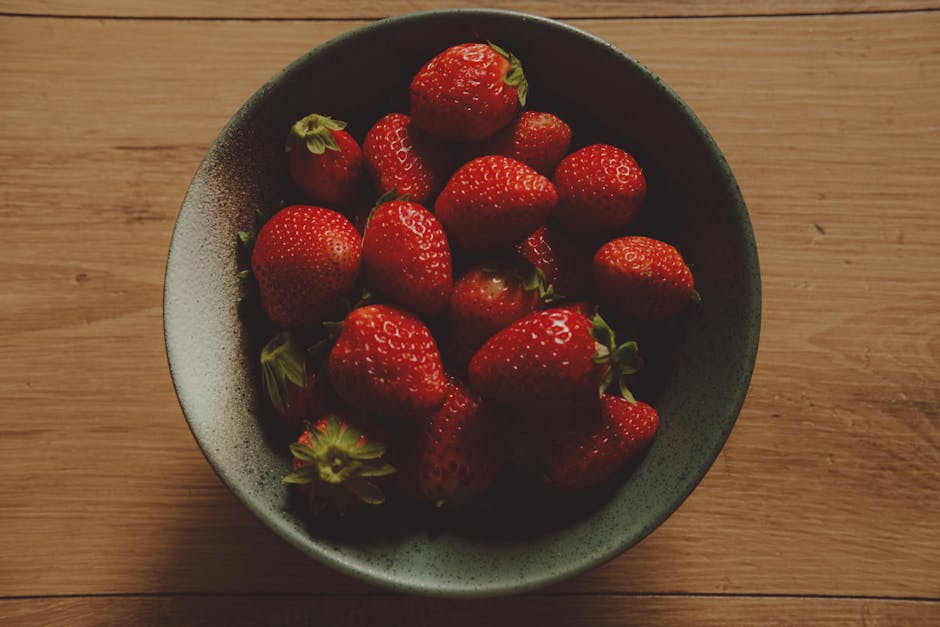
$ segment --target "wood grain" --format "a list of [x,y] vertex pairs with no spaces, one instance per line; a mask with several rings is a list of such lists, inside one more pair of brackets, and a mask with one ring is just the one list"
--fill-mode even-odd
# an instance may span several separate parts
[[594,0],[575,4],[561,0],[526,0],[511,2],[507,0],[468,0],[461,2],[439,2],[432,0],[393,0],[382,2],[355,0],[339,3],[280,0],[258,3],[247,0],[172,0],[164,2],[126,2],[119,0],[3,0],[0,4],[0,13],[42,16],[264,19],[377,19],[404,13],[445,8],[491,8],[521,11],[558,18],[629,18],[832,14],[927,10],[940,8],[940,3],[935,0],[865,0],[854,2],[839,0],[783,0],[772,2],[764,0],[636,0],[629,2],[614,0]]
[[[552,589],[551,593],[666,593],[676,598],[590,597],[604,607],[593,624],[612,624],[635,603],[676,621],[713,610],[716,623],[746,620],[755,605],[768,604],[767,618],[786,622],[788,602],[825,622],[860,622],[871,615],[896,624],[928,607],[904,602],[788,599],[792,594],[940,599],[940,300],[940,167],[940,79],[940,12],[725,19],[571,20],[631,53],[669,82],[700,115],[728,156],[751,209],[764,278],[764,324],[757,370],[737,428],[706,479],[676,514],[638,547],[600,568]],[[161,339],[162,270],[176,212],[201,156],[225,121],[256,88],[300,53],[360,22],[88,20],[0,17],[0,213],[6,236],[0,255],[0,532],[0,596],[134,594],[375,593],[372,589],[306,559],[264,529],[220,486],[189,435],[173,394]],[[200,600],[172,596],[137,600],[107,598],[3,601],[0,612],[87,612],[106,607],[116,616],[200,614]],[[697,600],[688,594],[789,595],[778,599]],[[286,610],[285,623],[307,620]]]
[[876,627],[933,625],[940,619],[940,606],[937,602],[860,599],[811,599],[784,597],[609,596],[581,595],[556,597],[534,596],[478,601],[444,600],[394,596],[286,596],[264,597],[225,596],[211,597],[130,597],[0,600],[0,622],[10,627],[41,624],[99,625],[105,615],[110,624],[142,627],[184,624],[192,627],[223,624],[231,627],[264,625],[296,627],[330,625],[352,626],[403,625],[414,627],[501,625],[539,625],[543,627],[619,627],[693,624],[700,627],[803,625],[861,625]]

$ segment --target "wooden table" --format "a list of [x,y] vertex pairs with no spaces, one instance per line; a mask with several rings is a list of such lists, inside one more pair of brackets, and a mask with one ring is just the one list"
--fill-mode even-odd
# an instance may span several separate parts
[[764,320],[757,368],[738,424],[709,474],[679,511],[639,546],[598,569],[536,594],[484,602],[398,596],[337,574],[298,553],[263,527],[226,491],[200,453],[177,405],[165,358],[161,314],[165,256],[178,208],[201,157],[227,119],[256,88],[301,52],[373,19],[435,5],[427,0],[321,2],[176,0],[161,2],[1,0],[0,11],[0,214],[4,230],[0,284],[0,624],[23,624],[551,625],[831,623],[893,625],[940,624],[940,4],[926,0],[814,1],[611,1],[490,3],[555,17],[607,39],[659,73],[696,110],[729,158],[750,208],[763,266]]

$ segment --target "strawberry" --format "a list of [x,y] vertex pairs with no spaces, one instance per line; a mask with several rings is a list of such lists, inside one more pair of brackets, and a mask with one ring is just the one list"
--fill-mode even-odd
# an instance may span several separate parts
[[460,505],[472,497],[480,494],[491,486],[508,461],[509,453],[505,432],[508,422],[507,417],[486,404],[463,383],[449,376],[446,389],[446,397],[440,409],[420,422],[412,431],[405,447],[407,460],[400,476],[405,492],[441,505],[448,504]]
[[492,44],[464,43],[448,48],[427,62],[415,75],[410,85],[410,113],[415,123],[431,135],[446,141],[479,141],[493,134],[508,124],[525,103],[527,84],[521,64],[515,56]]
[[632,156],[619,148],[604,144],[593,144],[569,154],[557,166],[553,178],[559,197],[555,215],[563,225],[577,231],[594,235],[610,235],[629,224],[642,206],[646,193],[646,180],[640,167]]
[[474,353],[493,335],[515,321],[533,313],[541,308],[542,299],[549,296],[542,279],[534,268],[524,269],[517,264],[509,266],[476,266],[469,269],[455,282],[447,317],[447,345],[450,355],[457,366],[464,370]]
[[298,485],[305,497],[312,512],[316,514],[329,507],[341,514],[345,512],[350,499],[370,505],[379,505],[385,502],[385,495],[375,480],[395,473],[396,469],[386,461],[386,448],[383,443],[372,439],[369,431],[356,427],[347,416],[332,414],[320,418],[313,427],[304,431],[290,447],[293,471],[282,479],[285,483]]
[[316,206],[294,205],[280,210],[266,222],[259,232],[252,252],[251,267],[258,284],[261,306],[270,320],[281,327],[290,328],[315,324],[324,320],[338,301],[352,291],[359,277],[361,257],[361,239],[355,228],[346,218],[332,210]]
[[589,297],[593,288],[592,263],[595,247],[580,240],[554,225],[547,225],[538,229],[517,246],[517,252],[543,273],[556,298],[577,299]]
[[442,312],[447,306],[453,285],[451,255],[449,245],[441,224],[433,214],[418,203],[401,200],[394,200],[378,205],[369,219],[362,242],[363,268],[367,279],[376,292],[425,318],[431,318]]
[[469,365],[469,383],[485,400],[504,404],[520,411],[551,416],[568,416],[595,411],[601,392],[615,381],[620,382],[623,374],[634,372],[638,366],[637,347],[634,341],[616,347],[613,332],[600,316],[590,319],[573,308],[555,308],[535,313],[515,322],[490,338],[473,357]]
[[288,168],[292,179],[297,187],[310,201],[336,209],[345,208],[352,200],[356,187],[362,176],[363,168],[361,149],[355,139],[344,130],[346,123],[322,115],[311,114],[294,123],[285,144],[285,149],[288,153]]
[[343,321],[339,334],[329,356],[328,365],[330,379],[338,396],[352,407],[377,414],[403,417],[426,416],[440,407],[444,399],[446,382],[438,348],[428,328],[414,315],[390,305],[370,305],[353,310]]
[[646,449],[658,430],[659,416],[654,408],[642,402],[605,393],[597,410],[590,416],[570,416],[562,419],[527,421],[526,438],[518,438],[528,446],[521,454],[523,464],[549,485],[566,490],[584,490],[600,484]]
[[571,127],[560,118],[550,113],[531,111],[523,111],[512,122],[494,135],[469,147],[470,154],[477,156],[492,154],[502,155],[522,161],[546,177],[551,177],[558,163],[568,152],[572,138]]
[[265,390],[275,411],[288,425],[300,428],[304,421],[322,413],[328,402],[328,393],[324,383],[314,366],[297,345],[291,333],[283,330],[273,337],[262,350],[260,359]]
[[453,170],[451,153],[447,145],[424,133],[407,115],[400,113],[391,113],[378,120],[367,134],[362,145],[365,168],[377,193],[381,195],[393,190],[415,202],[427,206],[432,202]]
[[601,299],[619,313],[641,319],[656,320],[671,316],[687,305],[690,300],[697,299],[692,273],[677,250],[667,243],[644,236],[629,236],[612,240],[599,249],[593,258],[593,269],[595,281]]
[[455,172],[438,197],[434,209],[448,234],[457,245],[469,250],[481,250],[496,247],[514,245],[529,235],[545,222],[557,202],[557,194],[551,181],[520,161],[502,156],[484,156],[470,161]]

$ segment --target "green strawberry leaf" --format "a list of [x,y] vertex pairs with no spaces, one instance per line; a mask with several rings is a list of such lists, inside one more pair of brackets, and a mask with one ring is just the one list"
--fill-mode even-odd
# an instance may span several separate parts
[[364,502],[371,505],[379,505],[385,502],[385,496],[381,489],[374,484],[364,480],[358,480],[350,483],[348,487],[350,492]]
[[593,363],[606,363],[610,360],[610,356],[615,347],[615,335],[613,330],[599,314],[595,313],[591,320],[593,325],[591,333],[595,340],[597,345],[597,352],[592,357]]
[[637,402],[635,398],[632,393],[627,386],[624,377],[621,377],[619,381],[619,390],[621,397],[622,397],[632,404],[635,405]]
[[346,126],[345,122],[317,114],[311,114],[295,122],[292,126],[285,142],[285,151],[289,152],[302,142],[312,154],[323,154],[327,149],[337,151],[339,147],[332,132],[343,130]]
[[294,442],[296,443],[289,444],[289,449],[293,456],[298,459],[303,461],[314,462],[318,460],[319,456],[315,450],[310,446]]
[[262,350],[260,357],[264,387],[272,404],[279,412],[285,413],[287,405],[287,381],[299,387],[304,387],[306,383],[306,368],[304,356],[295,346],[290,331],[282,331],[273,337]]
[[516,56],[497,45],[488,41],[488,45],[499,54],[510,62],[510,68],[503,80],[508,85],[517,87],[517,93],[520,104],[523,108],[526,105],[528,85],[521,62]]
[[358,446],[353,446],[349,452],[350,457],[359,460],[372,460],[381,457],[385,452],[385,446],[379,443],[371,442],[360,447]]
[[357,448],[358,442],[362,435],[362,431],[358,429],[348,427],[344,430],[343,430],[336,443],[341,449],[349,451],[350,455]]
[[237,235],[240,245],[244,247],[248,247],[254,243],[256,236],[254,232],[248,231],[238,231]]
[[393,466],[385,462],[380,462],[378,463],[368,464],[364,465],[363,469],[359,472],[359,477],[379,477],[394,474],[398,470]]
[[282,482],[286,484],[308,484],[313,482],[319,478],[319,473],[318,468],[314,465],[305,465],[283,477]]

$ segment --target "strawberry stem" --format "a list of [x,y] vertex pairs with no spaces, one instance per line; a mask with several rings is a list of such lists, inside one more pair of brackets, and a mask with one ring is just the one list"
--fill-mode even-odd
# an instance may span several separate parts
[[602,377],[599,386],[599,393],[602,397],[616,381],[620,395],[632,403],[637,402],[625,383],[625,376],[638,372],[643,367],[643,361],[639,354],[639,349],[636,341],[628,341],[618,345],[613,330],[599,314],[595,313],[591,320],[593,325],[592,334],[595,340],[595,353],[592,357],[593,362],[599,364],[605,364],[609,366]]
[[329,415],[324,429],[314,428],[308,430],[310,445],[294,442],[289,448],[293,457],[306,463],[284,477],[283,482],[289,484],[316,484],[311,496],[311,510],[317,512],[330,504],[336,511],[343,512],[351,495],[370,505],[384,504],[385,496],[380,488],[367,479],[395,474],[396,469],[384,459],[385,446],[375,442],[360,444],[363,432],[344,424],[334,415]]
[[509,61],[510,67],[504,78],[504,82],[508,85],[516,87],[519,101],[521,106],[524,107],[526,103],[528,87],[528,83],[520,60],[512,53],[491,42],[487,42],[489,46],[501,56]]
[[306,383],[306,367],[304,355],[296,347],[290,331],[282,331],[273,337],[263,348],[260,356],[264,387],[272,404],[278,412],[283,413],[287,412],[287,381],[298,387],[304,387]]
[[332,132],[342,130],[347,126],[345,122],[336,120],[319,114],[311,114],[293,123],[285,144],[285,151],[288,152],[294,149],[298,144],[304,144],[309,151],[314,154],[323,154],[327,149],[337,151],[339,147]]
[[546,305],[564,299],[562,295],[556,293],[553,286],[548,282],[547,278],[542,270],[526,260],[524,262],[528,267],[528,271],[523,278],[523,289],[526,291],[537,291],[540,302]]

